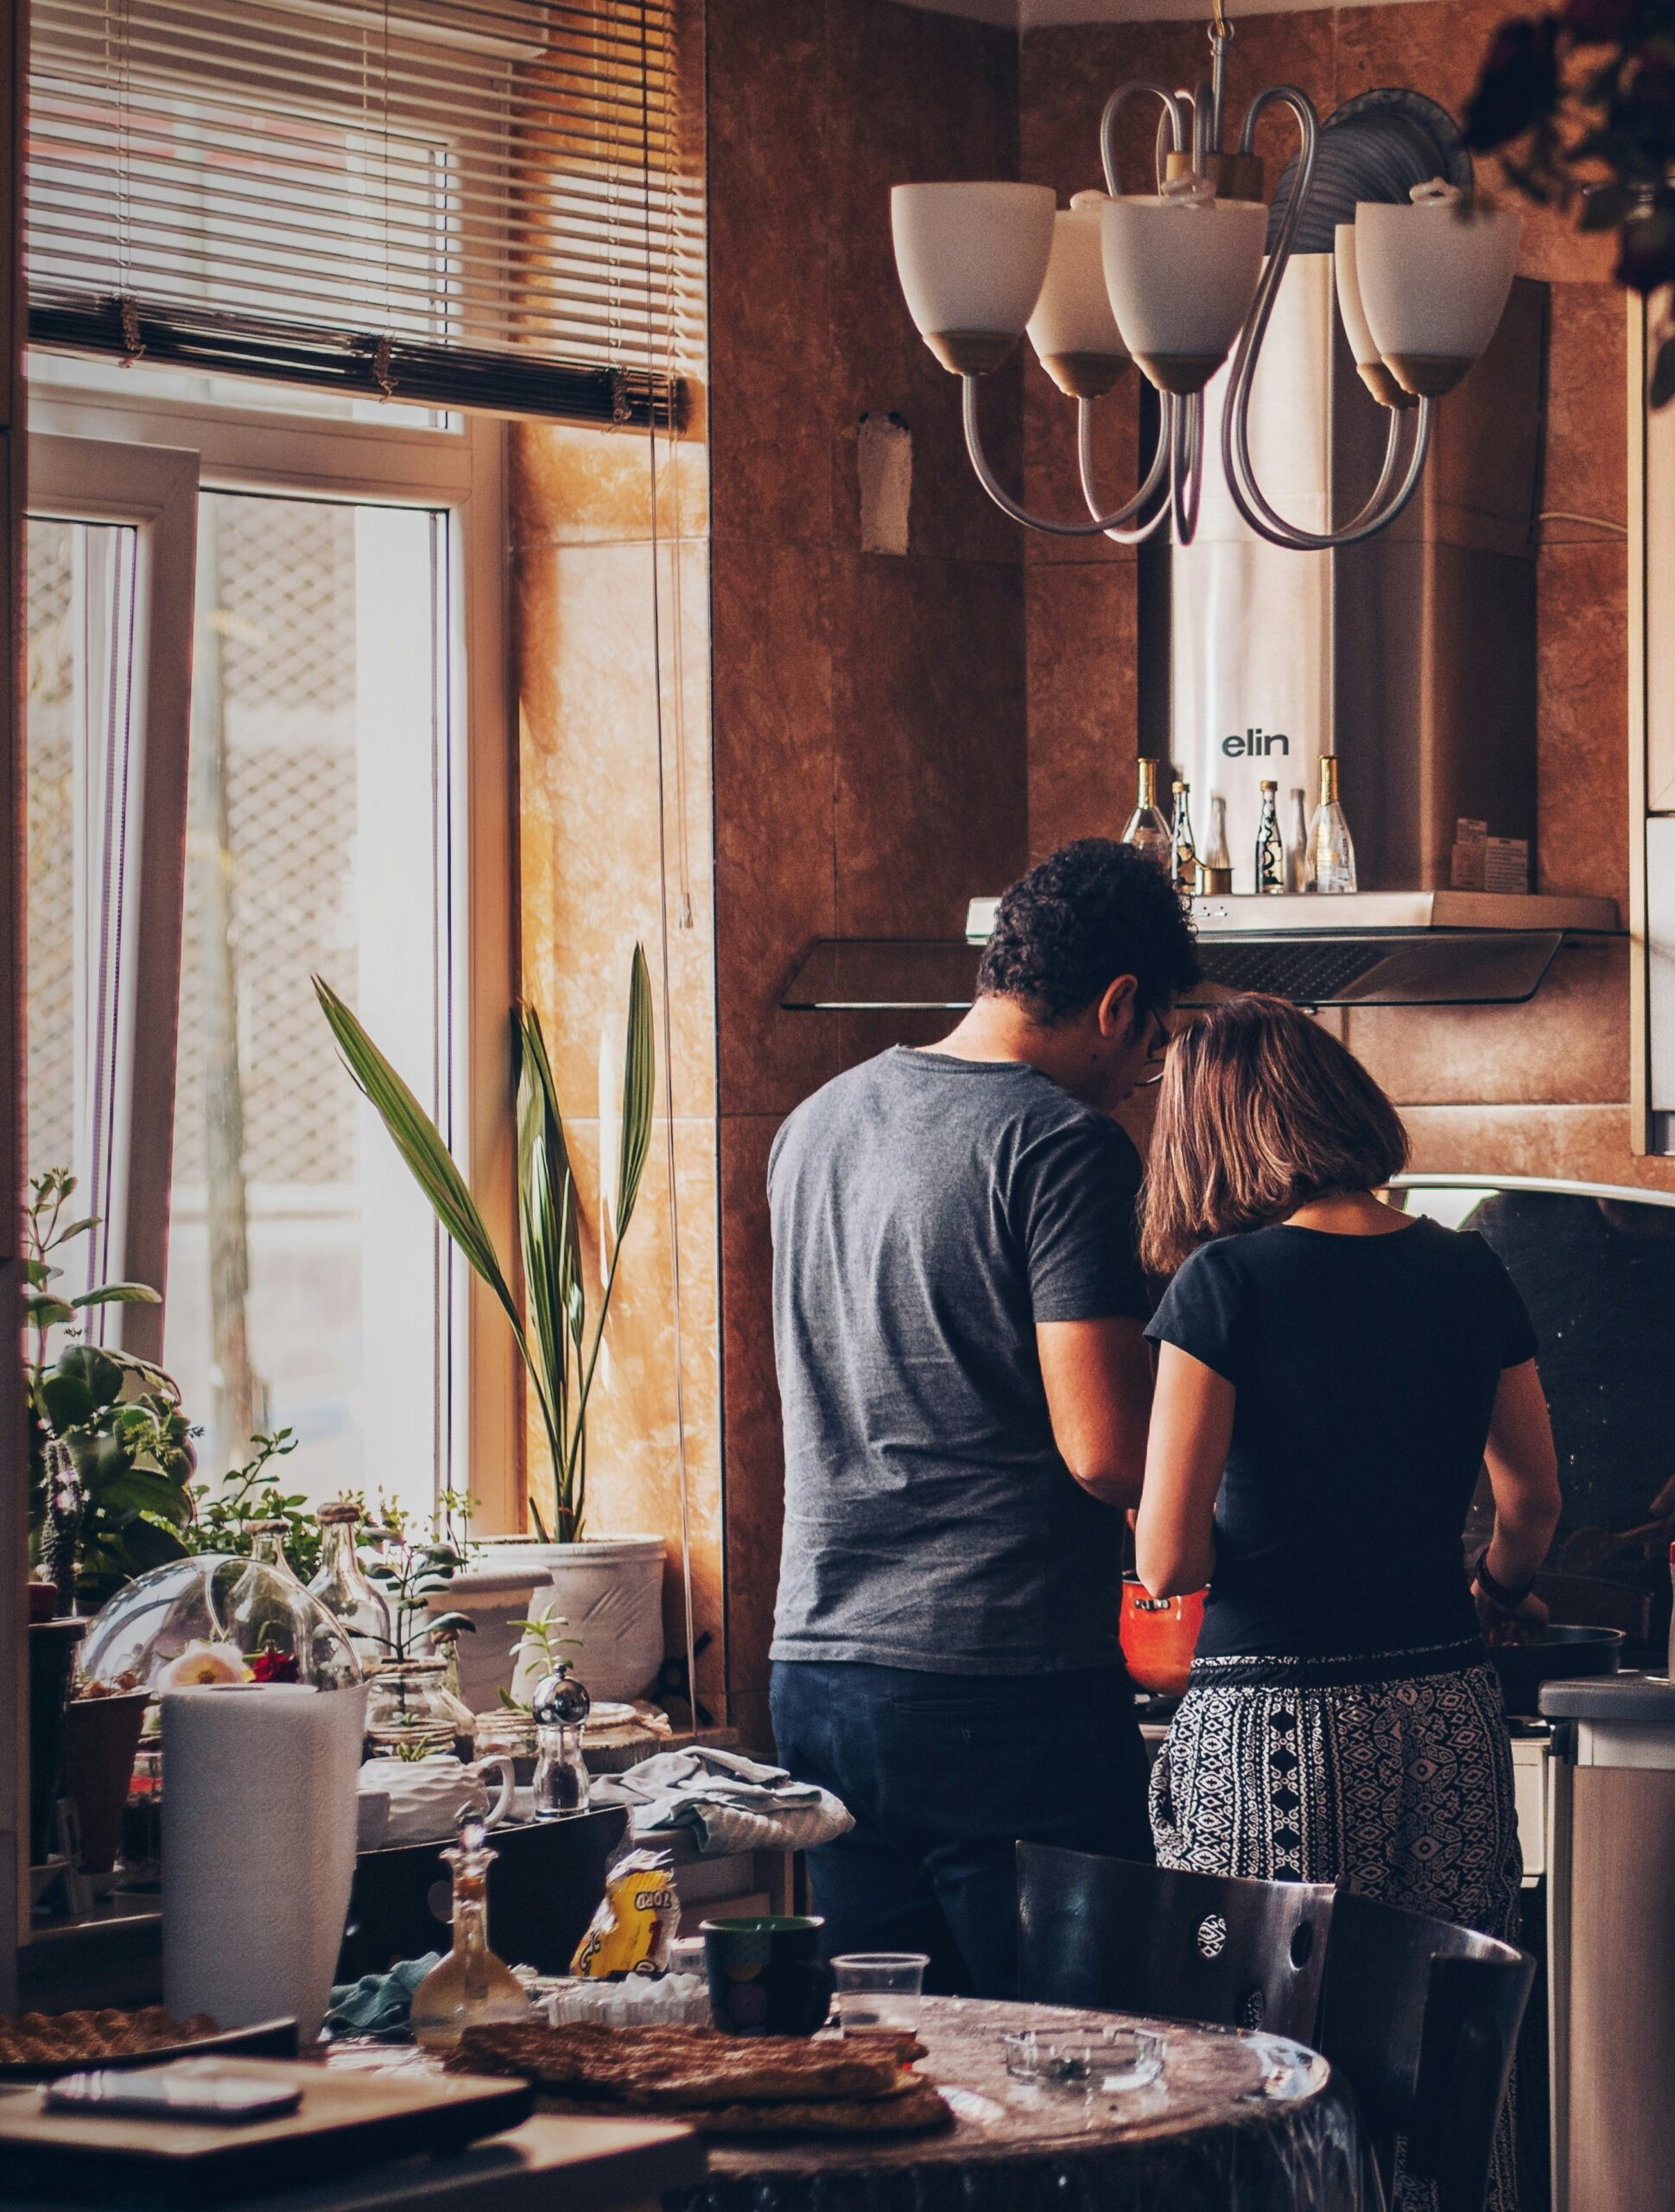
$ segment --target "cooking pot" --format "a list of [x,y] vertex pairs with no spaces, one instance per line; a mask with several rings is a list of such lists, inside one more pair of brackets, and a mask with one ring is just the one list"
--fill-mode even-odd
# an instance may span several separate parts
[[1536,1715],[1541,1687],[1545,1681],[1618,1672],[1625,1633],[1618,1629],[1549,1624],[1539,1642],[1491,1647],[1490,1656],[1500,1678],[1505,1707],[1511,1714]]
[[1129,1674],[1139,1689],[1177,1696],[1184,1693],[1203,1617],[1205,1595],[1202,1591],[1172,1598],[1153,1599],[1135,1576],[1124,1579],[1120,1624],[1121,1643]]

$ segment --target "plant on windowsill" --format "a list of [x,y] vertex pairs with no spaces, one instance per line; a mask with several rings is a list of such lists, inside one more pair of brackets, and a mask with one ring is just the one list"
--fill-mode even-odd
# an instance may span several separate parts
[[[533,1582],[550,1579],[560,1593],[547,1602],[579,1625],[579,1672],[598,1696],[638,1695],[656,1673],[661,1658],[662,1540],[647,1537],[600,1539],[586,1535],[588,1413],[627,1231],[634,1213],[649,1153],[656,1088],[650,983],[643,948],[637,944],[631,961],[619,1133],[612,1198],[600,1228],[602,1279],[596,1313],[590,1316],[583,1259],[580,1198],[541,1023],[533,1007],[519,1007],[514,1020],[518,1225],[525,1307],[523,1311],[466,1182],[432,1120],[343,1001],[319,976],[314,986],[352,1078],[374,1108],[443,1228],[504,1312],[543,1425],[551,1472],[546,1511],[531,1484],[530,1507],[536,1538],[488,1549],[483,1563],[517,1557],[536,1568]],[[528,1611],[538,1614],[546,1593],[539,1591]]]
[[[125,1581],[186,1554],[194,1508],[188,1484],[196,1461],[178,1387],[162,1369],[117,1347],[88,1344],[77,1333],[88,1311],[112,1305],[160,1302],[155,1290],[137,1283],[111,1281],[67,1297],[60,1291],[67,1249],[98,1226],[98,1216],[66,1219],[78,1180],[68,1170],[54,1168],[31,1179],[25,1212],[25,1321],[33,1342],[25,1363],[29,1422],[29,1535],[31,1556],[60,1589],[60,1611],[95,1610]],[[56,1357],[49,1357],[54,1329],[72,1332]]]

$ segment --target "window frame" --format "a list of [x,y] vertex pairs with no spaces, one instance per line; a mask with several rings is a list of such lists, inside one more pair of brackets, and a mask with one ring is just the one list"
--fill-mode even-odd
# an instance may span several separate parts
[[[200,492],[255,492],[446,511],[465,668],[455,705],[464,721],[456,800],[462,810],[463,887],[455,881],[451,931],[458,1029],[451,1042],[450,1141],[499,1249],[512,1250],[515,1218],[508,1019],[513,995],[516,893],[507,577],[504,423],[475,413],[438,429],[297,416],[274,408],[238,409],[146,394],[137,371],[132,396],[50,383],[50,356],[35,356],[29,393],[29,439],[94,441],[124,449],[118,468],[151,469],[155,451],[194,458]],[[516,1352],[504,1315],[486,1287],[454,1256],[448,1268],[450,1370],[441,1482],[473,1491],[483,1529],[515,1529],[521,1499],[519,1393]],[[178,723],[180,812],[173,856],[174,974],[180,975],[188,715]],[[136,1188],[153,1223],[128,1249],[167,1257],[168,1162]],[[172,1128],[175,1020],[170,1019],[168,1062],[158,1102]],[[189,656],[193,597],[189,575],[183,606]],[[130,1309],[149,1318],[161,1345],[162,1309]],[[46,512],[39,483],[31,480],[29,510]],[[168,1291],[165,1267],[154,1278]]]

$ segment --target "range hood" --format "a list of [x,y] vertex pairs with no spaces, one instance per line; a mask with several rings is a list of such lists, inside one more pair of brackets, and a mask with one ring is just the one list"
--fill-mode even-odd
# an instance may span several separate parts
[[[1436,891],[1361,893],[1324,899],[1315,895],[1209,898],[1191,902],[1205,982],[1185,1003],[1206,1006],[1233,991],[1261,990],[1311,1007],[1512,1003],[1532,998],[1565,942],[1617,930],[1617,909],[1610,899]],[[965,940],[819,939],[808,948],[784,988],[779,1003],[791,1011],[959,1011],[971,1005],[981,949],[993,927],[997,898],[971,901]]]

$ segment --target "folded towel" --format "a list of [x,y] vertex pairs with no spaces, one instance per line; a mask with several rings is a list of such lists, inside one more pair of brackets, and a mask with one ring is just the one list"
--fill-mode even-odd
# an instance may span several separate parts
[[386,1974],[365,1975],[356,1982],[332,1986],[325,2024],[327,2030],[338,2036],[353,2035],[392,2040],[405,2040],[410,2032],[410,2011],[413,1996],[426,1975],[440,1962],[441,1953],[432,1952],[416,1959],[396,1963]]
[[853,1827],[853,1816],[837,1798],[815,1784],[798,1783],[784,1768],[765,1765],[726,1750],[696,1747],[654,1756],[620,1773],[594,1779],[591,1800],[595,1804],[619,1804],[630,1808],[631,1833],[636,1839],[680,1829],[689,1831],[700,1855],[718,1855],[758,1849],[796,1851],[830,1841]]

